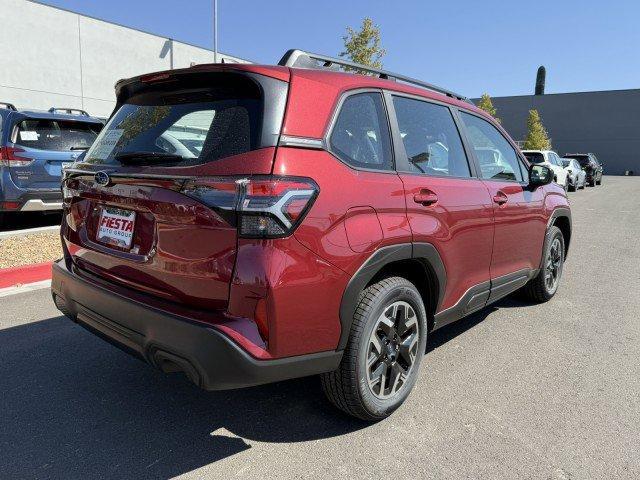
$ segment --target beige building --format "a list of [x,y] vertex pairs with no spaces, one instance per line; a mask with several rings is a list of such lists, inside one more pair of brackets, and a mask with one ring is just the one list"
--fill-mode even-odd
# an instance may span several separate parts
[[[212,51],[156,35],[27,0],[0,0],[0,25],[19,25],[20,29],[0,28],[0,56],[3,66],[0,70],[0,101],[13,103],[19,108],[47,109],[53,106],[81,108],[96,116],[109,116],[115,103],[114,85],[117,80],[143,73],[167,69],[187,67],[194,63],[213,63]],[[246,60],[220,53],[224,61],[246,63]],[[26,31],[28,35],[19,34]]]

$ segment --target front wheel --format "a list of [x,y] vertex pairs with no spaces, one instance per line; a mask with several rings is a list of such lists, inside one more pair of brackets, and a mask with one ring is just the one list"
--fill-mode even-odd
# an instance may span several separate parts
[[401,277],[390,277],[371,285],[361,292],[351,328],[348,342],[338,370],[321,375],[322,387],[328,399],[337,407],[350,415],[368,421],[376,421],[387,417],[402,404],[412,390],[419,374],[419,367],[426,347],[427,329],[426,311],[420,294],[412,283]]
[[537,276],[532,279],[525,286],[523,290],[526,297],[533,301],[542,303],[550,300],[556,293],[562,274],[565,255],[565,246],[563,234],[557,226],[551,226],[546,235],[543,250],[543,255],[542,266]]

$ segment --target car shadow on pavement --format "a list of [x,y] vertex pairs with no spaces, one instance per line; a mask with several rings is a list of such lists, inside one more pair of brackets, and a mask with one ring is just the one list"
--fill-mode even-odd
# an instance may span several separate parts
[[486,319],[492,313],[503,308],[520,308],[534,305],[534,304],[520,299],[516,296],[508,296],[487,307],[484,308],[470,315],[443,327],[431,333],[428,338],[426,349],[427,354],[474,327]]
[[[166,375],[113,347],[61,316],[0,330],[0,470],[3,478],[167,478],[182,474],[252,448],[254,442],[299,442],[339,436],[368,426],[364,423],[353,419],[336,410],[324,399],[317,376],[245,389],[219,392],[205,392],[192,385],[181,375]],[[511,299],[504,301],[434,332],[429,338],[427,352],[439,347],[482,321],[497,308],[516,306]]]
[[62,316],[46,320],[0,330],[0,469],[2,478],[122,478],[173,477],[251,448],[253,442],[298,442],[337,436],[368,426],[334,410],[323,397],[317,376],[235,391],[205,392],[192,385],[181,375],[165,375],[97,338]]
[[34,228],[40,227],[60,225],[61,221],[61,213],[21,212],[8,214],[5,219],[4,224],[0,224],[0,232]]

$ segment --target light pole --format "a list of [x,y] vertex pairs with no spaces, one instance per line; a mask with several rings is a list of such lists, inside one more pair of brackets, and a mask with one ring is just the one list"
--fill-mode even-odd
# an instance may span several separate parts
[[214,63],[218,63],[218,59],[217,30],[217,0],[213,0],[213,37],[214,59]]

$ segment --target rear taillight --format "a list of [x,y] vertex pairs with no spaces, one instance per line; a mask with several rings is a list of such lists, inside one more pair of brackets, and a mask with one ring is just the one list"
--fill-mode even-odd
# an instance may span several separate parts
[[188,182],[183,189],[183,193],[203,203],[217,211],[225,220],[237,227],[239,236],[251,238],[278,238],[290,235],[302,220],[318,194],[318,187],[311,179],[273,176],[259,176],[241,179],[205,178]]
[[17,202],[0,202],[0,210],[16,210],[20,208],[21,207],[21,203]]
[[26,166],[33,162],[33,159],[19,156],[15,155],[26,151],[20,148],[4,146],[0,148],[0,165],[7,166]]

